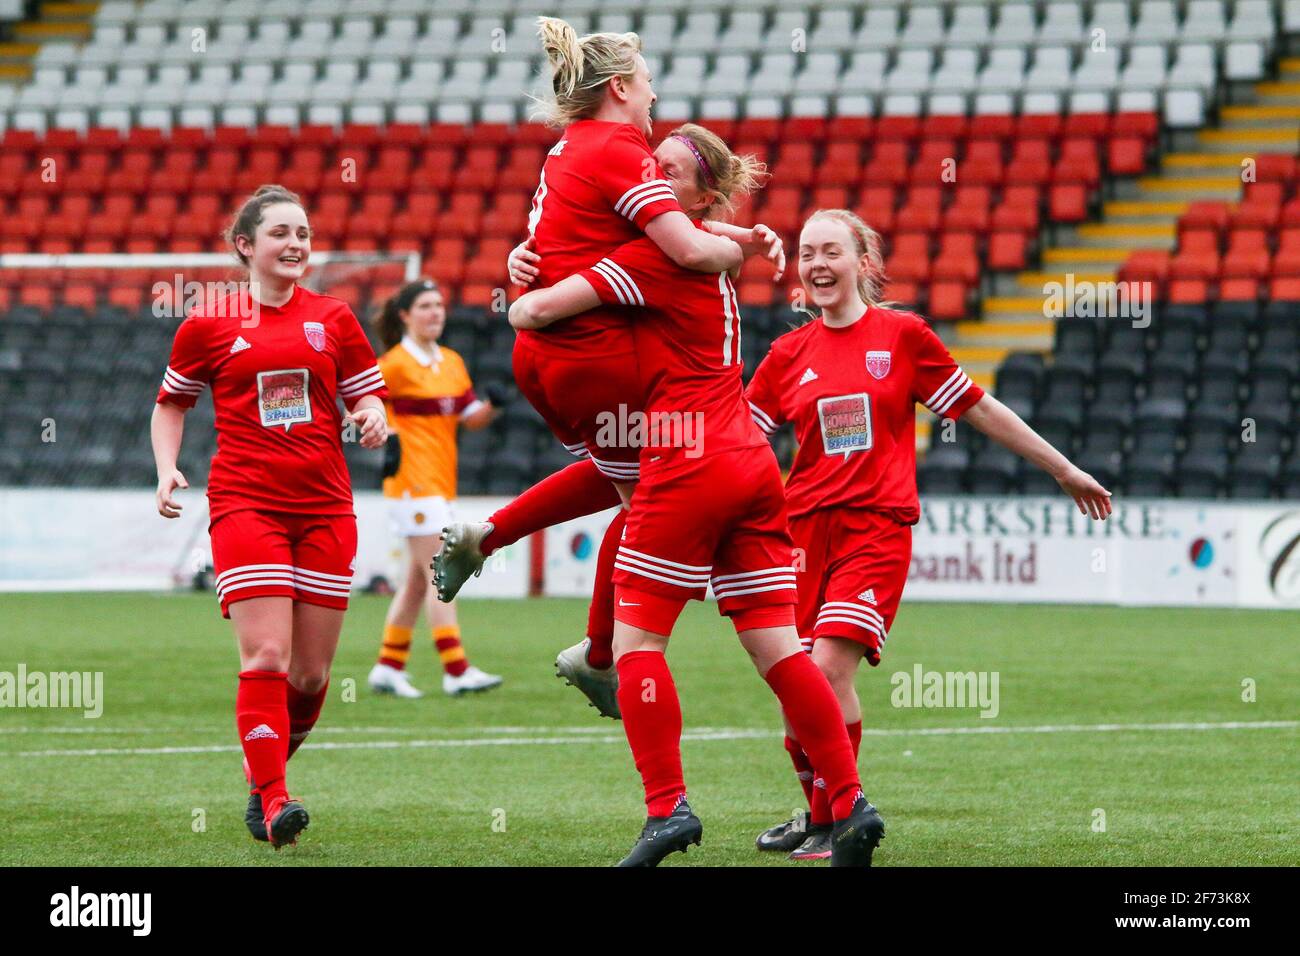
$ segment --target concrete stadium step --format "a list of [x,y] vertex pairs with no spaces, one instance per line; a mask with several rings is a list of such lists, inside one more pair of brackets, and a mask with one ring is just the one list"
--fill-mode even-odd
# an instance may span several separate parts
[[1276,152],[1293,152],[1300,148],[1300,128],[1286,129],[1216,129],[1199,131],[1196,135],[1199,148],[1208,152],[1230,153],[1239,156],[1259,151]]
[[1185,201],[1117,200],[1103,203],[1103,219],[1107,222],[1141,224],[1169,224],[1186,211],[1190,204]]
[[1184,200],[1189,201],[1235,199],[1239,197],[1241,189],[1240,175],[1188,176],[1166,174],[1139,178],[1137,182],[1137,198],[1155,200]]
[[1141,247],[1170,248],[1176,243],[1176,228],[1170,222],[1136,224],[1103,222],[1077,225],[1072,231],[1073,235],[1062,236],[1062,241],[1073,242],[1090,247],[1105,247],[1131,249]]
[[1222,107],[1219,118],[1224,129],[1294,129],[1300,121],[1300,105],[1229,105]]
[[15,42],[0,43],[0,83],[20,84],[28,81],[33,73],[32,61],[43,43],[83,43],[93,36],[93,20],[100,4],[96,2],[53,2],[47,0],[37,7],[37,18],[15,24],[10,31]]

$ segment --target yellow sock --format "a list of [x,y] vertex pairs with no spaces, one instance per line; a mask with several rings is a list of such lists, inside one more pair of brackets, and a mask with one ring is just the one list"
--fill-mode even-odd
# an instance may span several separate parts
[[446,672],[453,676],[459,676],[467,669],[468,663],[466,654],[460,639],[460,631],[458,626],[453,626],[436,627],[432,629],[433,640],[441,661]]
[[400,626],[392,624],[386,624],[384,630],[379,662],[403,670],[409,657],[413,628]]

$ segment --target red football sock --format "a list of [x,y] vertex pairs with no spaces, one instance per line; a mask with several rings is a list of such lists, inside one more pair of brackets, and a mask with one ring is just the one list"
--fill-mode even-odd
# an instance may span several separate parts
[[799,652],[783,659],[769,669],[766,679],[779,699],[792,727],[819,776],[825,778],[833,819],[838,820],[848,817],[861,789],[856,763],[838,702],[825,676],[806,654]]
[[591,641],[587,656],[589,665],[598,668],[607,668],[613,663],[612,648],[614,621],[614,588],[612,580],[615,562],[628,512],[621,507],[606,531],[598,553],[587,634]]
[[784,739],[785,747],[791,758],[806,799],[811,807],[813,796],[813,784],[814,774],[812,765],[798,741],[786,735]]
[[619,678],[618,699],[626,735],[634,756],[635,764],[643,779],[648,816],[667,817],[685,791],[680,752],[682,716],[674,681],[663,654],[655,651],[634,651],[623,655],[616,663]]
[[261,791],[265,806],[273,797],[286,795],[284,778],[289,732],[289,718],[287,706],[287,674],[283,672],[259,671],[244,671],[239,674],[239,685],[236,702],[237,725],[245,757],[251,770],[254,786]]
[[621,499],[615,486],[601,474],[590,458],[577,462],[549,476],[526,490],[487,519],[494,527],[481,544],[481,551],[485,556],[500,548],[513,543],[536,531],[620,505]]
[[[824,779],[813,773],[813,795],[810,799],[810,818],[812,823],[816,825],[828,825],[832,823],[831,809]],[[853,751],[855,762],[859,752],[862,733],[862,722],[845,725]]]
[[286,680],[287,697],[287,708],[289,720],[289,740],[286,760],[291,758],[313,728],[319,717],[328,689],[328,682],[316,693],[308,694],[299,690]]

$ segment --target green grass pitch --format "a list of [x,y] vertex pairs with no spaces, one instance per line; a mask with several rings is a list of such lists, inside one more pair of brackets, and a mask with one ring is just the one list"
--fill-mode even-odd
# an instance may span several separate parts
[[[639,782],[618,723],[599,719],[578,693],[553,677],[553,655],[580,635],[586,607],[569,600],[461,602],[462,626],[472,661],[506,678],[501,690],[463,700],[442,696],[428,638],[413,647],[412,672],[429,696],[415,702],[375,697],[365,687],[387,601],[372,596],[353,599],[321,724],[289,768],[290,789],[308,805],[313,822],[296,847],[278,853],[250,839],[241,822],[245,798],[232,713],[237,661],[231,632],[210,595],[50,594],[3,597],[0,671],[104,671],[104,712],[96,721],[69,710],[0,708],[0,865],[609,865],[630,848],[643,819]],[[860,764],[867,792],[888,822],[876,865],[1296,865],[1295,784],[1300,777],[1300,666],[1295,615],[1267,612],[905,603],[881,667],[858,675],[866,728]],[[669,652],[685,714],[684,764],[692,805],[705,823],[704,844],[664,865],[798,865],[753,849],[754,835],[803,802],[780,740],[775,702],[712,605],[686,611]],[[920,664],[928,671],[987,671],[999,675],[999,712],[891,706],[891,676]]]

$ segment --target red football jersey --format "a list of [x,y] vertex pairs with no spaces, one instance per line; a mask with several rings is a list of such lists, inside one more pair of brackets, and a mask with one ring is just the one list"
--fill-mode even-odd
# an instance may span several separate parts
[[757,424],[769,434],[786,421],[793,421],[799,448],[787,482],[787,496],[791,517],[831,507],[857,507],[887,514],[902,523],[913,524],[919,519],[915,453],[915,402],[920,402],[937,414],[956,419],[985,394],[954,361],[940,339],[920,316],[907,312],[873,307],[848,328],[829,328],[819,318],[778,338],[750,381],[746,393]]
[[735,288],[727,272],[705,273],[681,269],[647,237],[622,246],[581,274],[595,288],[602,302],[646,309],[633,320],[633,333],[645,402],[643,461],[698,458],[724,451],[765,444],[767,436],[755,425],[745,400],[742,373],[740,314]]
[[205,385],[212,388],[218,447],[211,464],[208,486],[211,521],[236,510],[255,509],[324,514],[353,514],[352,489],[341,445],[342,418],[335,399],[341,397],[350,409],[366,394],[386,398],[387,392],[373,350],[351,309],[343,301],[296,287],[291,298],[282,308],[258,304],[255,316],[249,313],[247,301],[236,295],[197,310],[179,325],[157,401],[192,408]]
[[[625,243],[641,236],[649,222],[665,212],[682,211],[643,134],[630,124],[583,119],[568,126],[545,160],[529,218],[529,229],[541,258],[537,288],[550,286],[588,266]],[[626,316],[618,310],[597,309],[540,332],[520,332],[521,336],[534,339],[538,344],[571,354],[598,355],[630,351],[633,347]]]

